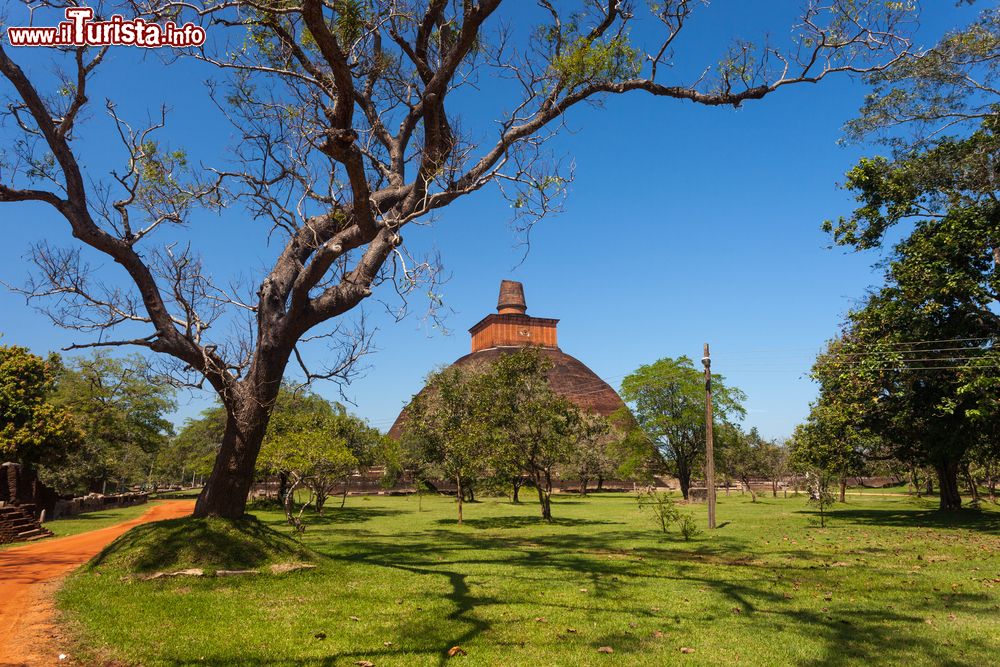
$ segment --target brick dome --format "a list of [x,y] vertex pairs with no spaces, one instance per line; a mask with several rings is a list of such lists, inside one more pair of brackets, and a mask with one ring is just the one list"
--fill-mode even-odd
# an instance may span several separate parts
[[[578,359],[563,352],[557,345],[556,329],[557,319],[531,317],[525,314],[523,286],[512,281],[502,281],[497,313],[489,315],[471,328],[472,352],[456,360],[451,366],[472,370],[488,365],[504,354],[508,354],[527,346],[537,346],[542,354],[553,362],[548,375],[550,386],[554,392],[567,398],[582,409],[608,417],[625,405],[615,390]],[[407,409],[403,409],[388,433],[391,437],[400,438]],[[517,311],[511,310],[512,301],[518,306]]]

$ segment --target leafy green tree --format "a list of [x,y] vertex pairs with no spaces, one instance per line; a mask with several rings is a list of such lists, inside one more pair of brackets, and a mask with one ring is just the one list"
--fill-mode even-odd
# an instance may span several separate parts
[[[609,456],[616,465],[615,475],[620,479],[644,483],[652,482],[656,474],[664,472],[663,460],[655,445],[639,425],[629,409],[624,406],[608,418],[613,432],[619,436],[612,439],[608,447]],[[601,479],[598,483],[600,489]]]
[[[705,452],[705,384],[703,371],[696,369],[690,358],[684,356],[676,358],[665,358],[641,367],[623,379],[622,396],[631,406],[640,427],[655,444],[678,478],[684,498],[688,498],[691,479]],[[744,415],[742,402],[746,397],[739,389],[726,386],[722,375],[712,375],[714,419],[721,425]]]
[[613,456],[612,444],[618,435],[614,432],[608,419],[600,415],[592,413],[583,413],[576,431],[573,444],[565,468],[568,474],[580,482],[580,496],[587,496],[589,482],[612,476],[618,467]]
[[840,350],[820,357],[814,369],[814,375],[821,383],[821,397],[812,404],[806,423],[798,427],[793,438],[792,455],[801,468],[814,471],[821,470],[840,481],[840,502],[846,501],[846,480],[849,475],[860,473],[867,460],[881,457],[880,445],[884,442],[869,429],[863,409],[865,398],[855,393],[862,385],[848,367],[846,374],[841,363],[842,346],[835,342],[830,350]]
[[680,512],[675,502],[666,492],[658,491],[654,488],[648,488],[637,495],[637,500],[640,511],[647,511],[652,515],[658,527],[663,534],[667,534],[670,528],[679,518]]
[[496,440],[497,451],[508,452],[507,456],[518,462],[537,490],[542,520],[552,521],[551,497],[553,490],[553,481],[557,468],[567,463],[572,455],[574,444],[588,433],[582,412],[567,399],[554,393],[549,385],[548,374],[552,363],[536,349],[529,347],[503,356],[494,363],[485,379],[485,383],[491,431]]
[[58,466],[46,466],[43,477],[58,489],[65,491],[88,491],[105,492],[109,485],[122,491],[130,485],[151,482],[157,455],[169,442],[174,428],[166,416],[175,408],[174,389],[151,372],[147,362],[139,355],[117,358],[101,351],[88,357],[78,357],[62,369],[53,401],[74,416],[83,433],[82,446]]
[[740,481],[751,496],[752,502],[756,502],[757,495],[751,484],[751,480],[770,476],[768,467],[769,459],[773,445],[765,440],[754,427],[746,434],[737,425],[724,423],[719,430],[717,467],[726,476]]
[[[60,325],[86,332],[101,330],[100,343],[141,346],[173,360],[178,381],[212,386],[227,412],[226,429],[210,478],[195,508],[198,516],[242,517],[256,462],[287,365],[309,342],[333,337],[341,354],[324,368],[304,368],[305,379],[350,379],[371,338],[346,320],[375,290],[433,293],[439,266],[432,260],[408,259],[401,231],[459,200],[491,186],[509,198],[517,227],[524,231],[560,204],[570,177],[549,159],[545,144],[564,124],[567,113],[618,95],[650,96],[710,106],[739,106],[799,84],[813,84],[831,75],[881,70],[911,46],[903,32],[914,10],[907,2],[835,0],[807,4],[786,45],[720,44],[709,57],[700,43],[685,58],[676,48],[690,19],[705,3],[682,0],[651,2],[528,3],[511,1],[331,2],[327,1],[180,3],[169,0],[104,2],[102,13],[212,22],[212,38],[199,50],[177,54],[223,78],[207,92],[233,122],[234,144],[224,157],[238,163],[223,170],[201,167],[162,138],[163,117],[142,128],[109,99],[110,124],[88,124],[96,94],[90,84],[106,62],[106,50],[48,49],[56,63],[32,58],[22,67],[0,46],[0,73],[18,119],[3,128],[4,170],[0,178],[0,203],[36,202],[63,217],[77,244],[67,250],[40,243],[33,254],[40,271],[25,288],[28,295],[58,297],[49,312]],[[222,207],[262,224],[259,242],[274,248],[272,263],[235,290],[198,254],[198,219]],[[119,274],[115,282],[94,280],[79,251],[99,253]],[[484,113],[469,113],[469,81],[504,80],[481,98]],[[706,72],[692,85],[673,80],[690,69]],[[520,12],[513,25],[503,23],[501,6]],[[47,0],[28,6],[20,20],[40,6],[64,4]],[[110,161],[120,165],[103,174],[93,166]]]
[[825,223],[837,243],[861,250],[883,247],[889,230],[897,230],[903,238],[891,247],[885,266],[886,286],[870,295],[847,319],[841,353],[817,364],[824,395],[854,396],[843,403],[862,426],[889,443],[897,459],[909,467],[914,483],[916,468],[929,463],[937,473],[942,509],[960,508],[957,474],[964,469],[963,457],[986,433],[997,432],[1000,392],[998,338],[1000,334],[1000,189],[996,175],[997,156],[1000,152],[1000,98],[996,84],[1000,66],[1000,10],[990,7],[970,26],[950,32],[926,54],[904,58],[869,78],[874,88],[857,119],[848,124],[848,137],[858,140],[874,138],[891,149],[891,157],[864,158],[848,174],[846,186],[855,193],[858,205],[850,216]]
[[169,482],[194,483],[195,478],[207,476],[211,471],[213,462],[225,430],[226,418],[225,410],[217,405],[206,409],[197,418],[188,418],[179,431],[158,453],[156,467],[158,479]]
[[439,478],[454,481],[456,488],[458,523],[463,523],[463,504],[475,481],[488,471],[494,452],[491,444],[494,433],[488,412],[488,401],[482,376],[452,367],[431,375],[427,383],[427,389],[414,397],[407,409],[404,439],[423,479]]
[[53,356],[46,360],[34,355],[26,348],[14,346],[0,346],[0,459],[13,461],[33,469],[40,464],[59,465],[79,444],[82,435],[77,424],[70,412],[50,401],[55,389],[61,363],[58,357]]
[[772,491],[772,497],[777,497],[779,485],[787,476],[790,470],[790,453],[785,443],[781,442],[772,441],[765,442],[762,460],[762,474],[771,481]]
[[897,152],[907,153],[915,147],[931,145],[943,136],[959,133],[997,115],[997,82],[1000,77],[1000,8],[990,7],[968,26],[950,30],[929,50],[904,55],[889,66],[870,73],[865,78],[872,87],[858,117],[847,124],[847,137],[856,141],[874,138]]
[[[319,396],[285,387],[281,391],[261,455],[260,466],[262,470],[285,476],[287,483],[280,493],[287,520],[299,530],[303,529],[301,517],[306,507],[312,505],[318,513],[322,513],[326,502],[335,488],[343,488],[342,507],[345,500],[351,475],[363,468],[380,464],[383,451],[381,435],[362,420],[348,413],[342,404],[332,404]],[[309,490],[309,499],[295,512],[295,493],[302,488]]]

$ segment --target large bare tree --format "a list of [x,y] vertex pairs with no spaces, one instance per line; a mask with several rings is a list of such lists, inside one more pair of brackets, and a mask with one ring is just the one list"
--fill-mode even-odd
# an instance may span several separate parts
[[[831,74],[872,72],[899,60],[910,48],[905,26],[915,17],[911,3],[880,0],[808,0],[786,44],[740,42],[719,45],[717,57],[700,64],[678,54],[682,32],[694,13],[708,10],[704,1],[542,0],[218,0],[208,3],[130,1],[120,8],[100,2],[96,14],[198,21],[210,34],[206,46],[145,63],[145,68],[169,67],[172,58],[195,58],[214,71],[214,83],[204,88],[236,129],[235,161],[217,169],[194,169],[155,138],[167,115],[139,128],[110,100],[106,104],[115,141],[122,146],[123,164],[104,178],[84,177],[84,110],[94,105],[88,89],[106,57],[106,48],[53,48],[52,54],[62,65],[62,81],[53,81],[42,67],[23,68],[0,46],[0,68],[8,91],[0,169],[0,202],[44,202],[66,220],[79,244],[65,250],[41,243],[32,251],[39,269],[23,289],[30,298],[51,297],[47,311],[59,325],[95,333],[78,345],[134,345],[173,359],[177,381],[209,383],[228,412],[226,432],[211,477],[197,504],[196,515],[241,516],[275,397],[290,362],[298,363],[305,378],[347,379],[369,340],[349,313],[377,290],[405,295],[434,276],[434,263],[408,255],[401,229],[492,183],[509,200],[522,229],[558,206],[569,177],[545,147],[571,108],[619,95],[640,94],[713,106],[739,106],[795,84],[818,82]],[[226,288],[199,257],[197,219],[221,205],[268,226],[270,241],[281,240],[272,265],[245,290]],[[321,336],[331,337],[342,353],[328,368],[309,369],[299,347]],[[86,247],[113,260],[122,277],[111,284],[94,278],[79,252]],[[76,3],[33,0],[15,18],[58,19],[53,9]],[[492,108],[485,122],[471,111],[475,97]]]

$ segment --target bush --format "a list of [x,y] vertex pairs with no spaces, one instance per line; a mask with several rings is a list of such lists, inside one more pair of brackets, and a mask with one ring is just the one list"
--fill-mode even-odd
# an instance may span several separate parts
[[678,520],[678,527],[681,534],[685,541],[689,541],[691,538],[700,534],[701,530],[692,516],[687,514],[681,514]]

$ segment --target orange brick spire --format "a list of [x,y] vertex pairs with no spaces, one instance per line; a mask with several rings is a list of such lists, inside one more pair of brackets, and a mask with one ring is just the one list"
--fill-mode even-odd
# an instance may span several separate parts
[[499,347],[519,347],[532,345],[548,348],[558,349],[557,338],[557,319],[533,317],[526,315],[526,303],[522,283],[508,280],[501,281],[497,309],[498,313],[488,315],[469,330],[472,338],[472,352]]

